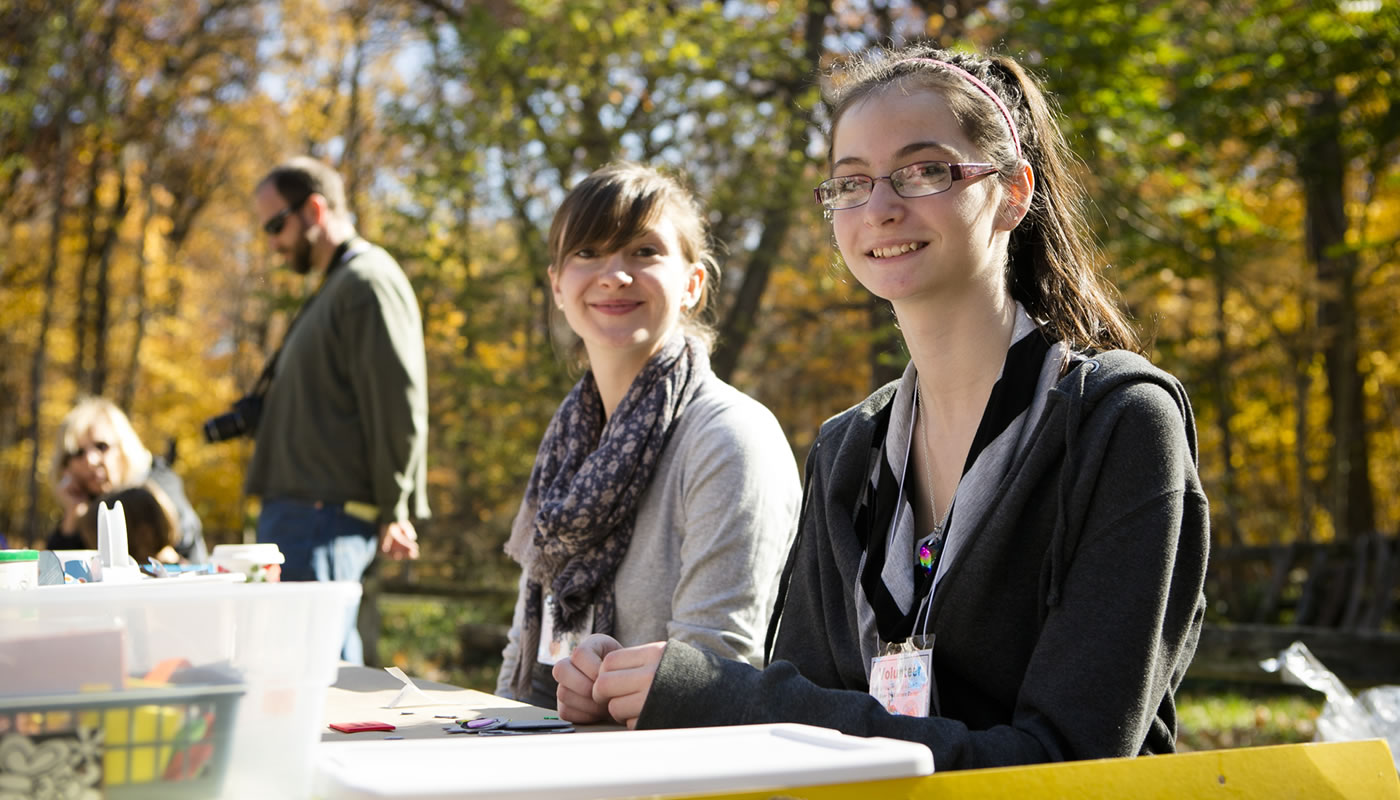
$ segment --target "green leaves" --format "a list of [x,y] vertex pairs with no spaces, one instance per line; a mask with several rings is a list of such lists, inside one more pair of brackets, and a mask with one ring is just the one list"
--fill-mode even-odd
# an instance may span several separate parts
[[[102,213],[90,238],[81,214],[90,195],[106,211],[123,184],[133,198],[112,254],[110,338],[127,353],[141,297],[148,303],[146,341],[133,364],[137,423],[180,436],[234,398],[280,335],[279,323],[302,289],[273,267],[248,220],[247,193],[268,163],[306,149],[333,160],[355,180],[362,229],[401,258],[421,297],[431,351],[433,500],[444,516],[424,531],[434,548],[492,563],[548,417],[576,375],[552,331],[544,238],[551,214],[569,185],[608,159],[631,158],[685,171],[708,204],[725,271],[718,312],[730,325],[720,344],[736,383],[772,406],[800,452],[822,419],[861,397],[872,378],[902,361],[891,317],[837,265],[829,229],[808,194],[825,167],[817,66],[881,40],[933,35],[949,46],[993,47],[1015,55],[1047,81],[1078,154],[1111,272],[1163,364],[1188,380],[1202,427],[1202,464],[1216,511],[1230,506],[1244,536],[1263,539],[1313,516],[1302,507],[1321,486],[1331,444],[1324,363],[1315,343],[1321,288],[1307,261],[1306,145],[1336,133],[1347,235],[1319,252],[1355,262],[1365,415],[1378,464],[1400,460],[1400,428],[1389,411],[1400,396],[1400,371],[1374,354],[1400,352],[1395,242],[1400,239],[1400,111],[1395,103],[1400,9],[1396,4],[1182,1],[1161,3],[1019,0],[958,6],[946,19],[918,3],[637,2],[564,0],[253,3],[68,3],[12,0],[0,29],[0,281],[6,315],[0,338],[17,366],[0,372],[0,419],[21,420],[38,317],[54,188],[62,189],[70,217],[61,232],[59,287],[73,298],[83,256],[107,228]],[[32,447],[41,447],[76,390],[76,310],[58,303],[38,445],[0,423],[0,469],[19,484]],[[209,456],[192,443],[183,449],[194,496],[216,531],[240,527],[238,459]],[[1396,478],[1376,468],[1377,498],[1400,497]],[[1400,501],[1380,501],[1382,527],[1400,522]],[[72,151],[58,188],[59,124]],[[137,264],[145,257],[146,294],[137,293]],[[1335,111],[1318,119],[1329,92]]]

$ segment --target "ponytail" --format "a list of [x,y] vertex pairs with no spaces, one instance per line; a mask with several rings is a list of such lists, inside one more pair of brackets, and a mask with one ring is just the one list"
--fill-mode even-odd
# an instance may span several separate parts
[[1073,171],[1078,161],[1057,123],[1055,110],[1036,82],[1016,61],[1004,56],[994,56],[987,63],[1003,85],[1014,87],[1022,134],[1022,150],[1034,173],[1035,185],[1031,206],[1020,224],[1012,231],[1008,251],[1008,283],[1011,296],[1023,304],[1032,317],[1043,321],[1056,336],[1077,348],[1141,350],[1140,341],[1117,303],[1116,290],[1101,275],[1102,256],[1093,242],[1086,214],[1087,199]]
[[[1046,330],[1075,349],[1122,349],[1142,353],[1138,338],[1118,304],[1116,291],[1100,274],[1102,257],[1094,244],[1087,221],[1086,198],[1072,171],[1077,160],[1059,128],[1056,111],[1034,78],[1009,56],[982,57],[936,49],[923,43],[899,50],[879,49],[844,63],[827,81],[827,99],[832,109],[831,140],[844,113],[859,101],[897,85],[901,90],[930,89],[942,94],[957,121],[970,140],[997,166],[1003,181],[1017,172],[1022,157],[1030,164],[1035,183],[1030,209],[1009,238],[1007,271],[1007,289]],[[1008,110],[1013,124],[1002,116]]]

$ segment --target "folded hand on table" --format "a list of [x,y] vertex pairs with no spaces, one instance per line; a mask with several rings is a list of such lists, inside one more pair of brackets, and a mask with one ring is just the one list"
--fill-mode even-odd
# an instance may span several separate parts
[[594,701],[605,705],[612,718],[632,729],[636,728],[637,722],[651,688],[656,671],[666,646],[666,642],[654,642],[646,644],[613,650],[604,657],[592,690]]
[[557,708],[562,719],[581,724],[612,720],[634,729],[650,688],[658,664],[665,647],[665,642],[656,642],[624,649],[617,640],[605,634],[592,634],[578,644],[567,659],[554,664],[552,674],[559,687],[556,692]]
[[621,645],[612,637],[605,634],[592,634],[581,641],[573,650],[568,658],[557,662],[552,669],[552,675],[559,686],[556,692],[557,708],[561,719],[583,724],[609,720],[606,702],[595,701],[593,696],[594,686],[604,659],[610,652],[620,649]]

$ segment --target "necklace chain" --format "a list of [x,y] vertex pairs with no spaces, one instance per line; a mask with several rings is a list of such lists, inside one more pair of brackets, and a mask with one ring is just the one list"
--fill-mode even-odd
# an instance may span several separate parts
[[933,465],[928,444],[929,423],[922,399],[922,392],[920,388],[916,393],[916,401],[918,418],[923,424],[923,435],[919,436],[922,451],[925,461],[924,474],[930,509],[933,513],[935,520],[934,531],[940,531],[946,522],[951,505],[940,515],[937,506],[934,492]]

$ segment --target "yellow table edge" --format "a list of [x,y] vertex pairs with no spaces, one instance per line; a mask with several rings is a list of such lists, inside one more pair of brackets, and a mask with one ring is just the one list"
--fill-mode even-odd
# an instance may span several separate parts
[[1181,798],[1256,798],[1264,800],[1292,797],[1400,800],[1400,783],[1389,747],[1383,739],[1365,741],[1295,744],[1140,757],[948,772],[920,778],[776,789],[754,792],[693,795],[666,795],[675,798],[725,800],[833,800],[851,798],[881,798],[885,800],[974,800],[1015,797],[1096,799],[1119,798],[1174,800]]

